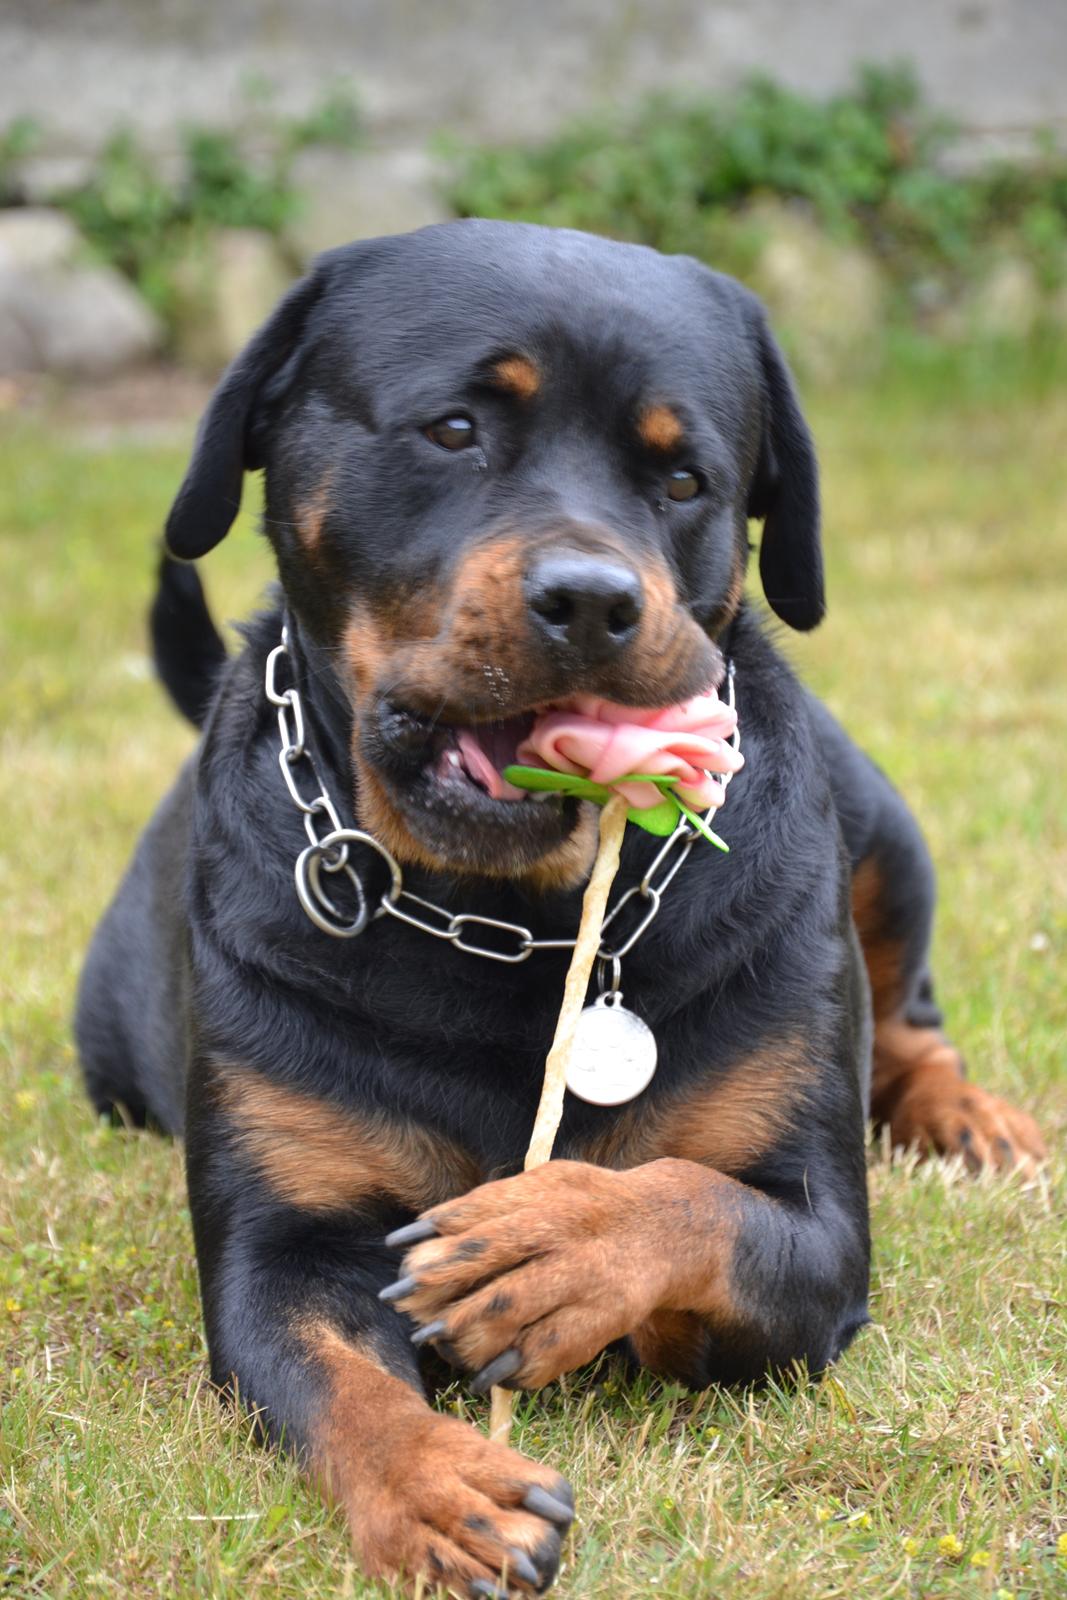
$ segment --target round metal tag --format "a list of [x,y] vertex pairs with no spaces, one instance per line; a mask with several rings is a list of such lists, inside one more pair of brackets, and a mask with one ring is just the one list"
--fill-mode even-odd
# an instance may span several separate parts
[[620,1004],[615,996],[604,995],[582,1011],[578,1020],[565,1083],[570,1092],[589,1103],[606,1106],[621,1104],[633,1099],[645,1089],[653,1077],[657,1063],[657,1048],[654,1034],[641,1019]]

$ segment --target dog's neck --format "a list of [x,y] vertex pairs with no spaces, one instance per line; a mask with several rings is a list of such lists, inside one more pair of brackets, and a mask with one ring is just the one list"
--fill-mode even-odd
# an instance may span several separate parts
[[351,752],[353,733],[353,712],[351,704],[340,685],[332,665],[329,648],[315,641],[293,613],[286,610],[285,619],[289,632],[289,648],[293,673],[302,698],[303,709],[315,758],[335,797],[347,796],[350,804],[354,791],[354,779]]

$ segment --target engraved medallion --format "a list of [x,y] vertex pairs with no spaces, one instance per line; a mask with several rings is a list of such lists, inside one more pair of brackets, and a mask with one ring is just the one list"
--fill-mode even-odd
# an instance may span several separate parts
[[653,1033],[643,1021],[620,1003],[622,997],[616,992],[603,995],[581,1012],[577,1024],[565,1081],[570,1092],[589,1103],[606,1106],[622,1104],[637,1097],[651,1081],[657,1065],[657,1046]]

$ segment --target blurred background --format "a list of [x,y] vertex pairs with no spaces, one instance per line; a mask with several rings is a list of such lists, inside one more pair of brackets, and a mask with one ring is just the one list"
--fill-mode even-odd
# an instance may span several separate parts
[[366,0],[154,0],[6,0],[0,20],[0,367],[9,408],[36,394],[33,373],[99,380],[161,358],[193,373],[212,375],[235,351],[290,277],[327,245],[471,212],[581,226],[703,256],[747,279],[766,299],[803,375],[818,381],[868,374],[909,340],[946,345],[1062,337],[1067,320],[1067,21],[1060,0],[821,0],[801,7],[784,0],[547,0],[535,7],[470,0],[376,4]]
[[[822,464],[830,615],[812,636],[776,635],[793,663],[906,794],[928,837],[942,887],[934,963],[950,1028],[978,1081],[1036,1114],[1054,1155],[1047,1189],[993,1182],[963,1188],[959,1172],[873,1161],[877,1318],[890,1332],[856,1344],[830,1399],[723,1408],[677,1428],[672,1400],[624,1474],[616,1447],[639,1411],[573,1422],[559,1397],[527,1413],[534,1454],[585,1462],[593,1509],[567,1593],[628,1597],[730,1592],[740,1597],[1062,1592],[1063,1339],[1067,1011],[1067,11],[1062,0],[426,0],[2,0],[0,12],[0,1284],[0,1589],[21,1596],[210,1594],[228,1600],[312,1600],[370,1594],[345,1564],[344,1532],[296,1482],[223,1428],[207,1393],[180,1153],[93,1122],[80,1085],[68,1024],[82,955],[144,824],[195,741],[154,682],[144,628],[160,530],[212,380],[312,255],[334,243],[471,212],[568,224],[697,255],[746,279],[764,298],[794,365]],[[252,483],[237,527],[202,567],[219,618],[246,617],[272,572]]]

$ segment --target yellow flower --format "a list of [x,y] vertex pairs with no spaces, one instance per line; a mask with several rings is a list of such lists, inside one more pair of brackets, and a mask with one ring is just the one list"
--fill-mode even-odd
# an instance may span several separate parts
[[919,1554],[921,1547],[920,1541],[913,1536],[909,1536],[903,1540],[903,1548],[906,1555],[913,1558]]
[[873,1520],[868,1512],[862,1512],[853,1514],[849,1519],[850,1525],[858,1527],[865,1530],[870,1529],[873,1525]]
[[818,1506],[815,1512],[815,1519],[819,1524],[824,1524],[830,1521],[832,1514],[830,1507]]
[[938,1549],[941,1555],[947,1559],[955,1561],[962,1556],[964,1547],[954,1534],[947,1534],[938,1539]]
[[991,1564],[992,1559],[991,1554],[988,1550],[977,1550],[972,1555],[970,1559],[970,1565],[977,1569],[987,1569]]
[[8,1297],[5,1302],[5,1308],[8,1313],[14,1315],[19,1313],[22,1309],[20,1302],[16,1298]]
[[35,1092],[28,1090],[21,1090],[15,1093],[15,1102],[18,1109],[25,1112],[31,1111],[37,1103],[37,1096]]
[[995,1592],[994,1600],[1016,1600],[1015,1591],[1004,1588],[998,1588]]
[[1063,1560],[1067,1560],[1067,1532],[1059,1534],[1056,1546],[1058,1557]]

